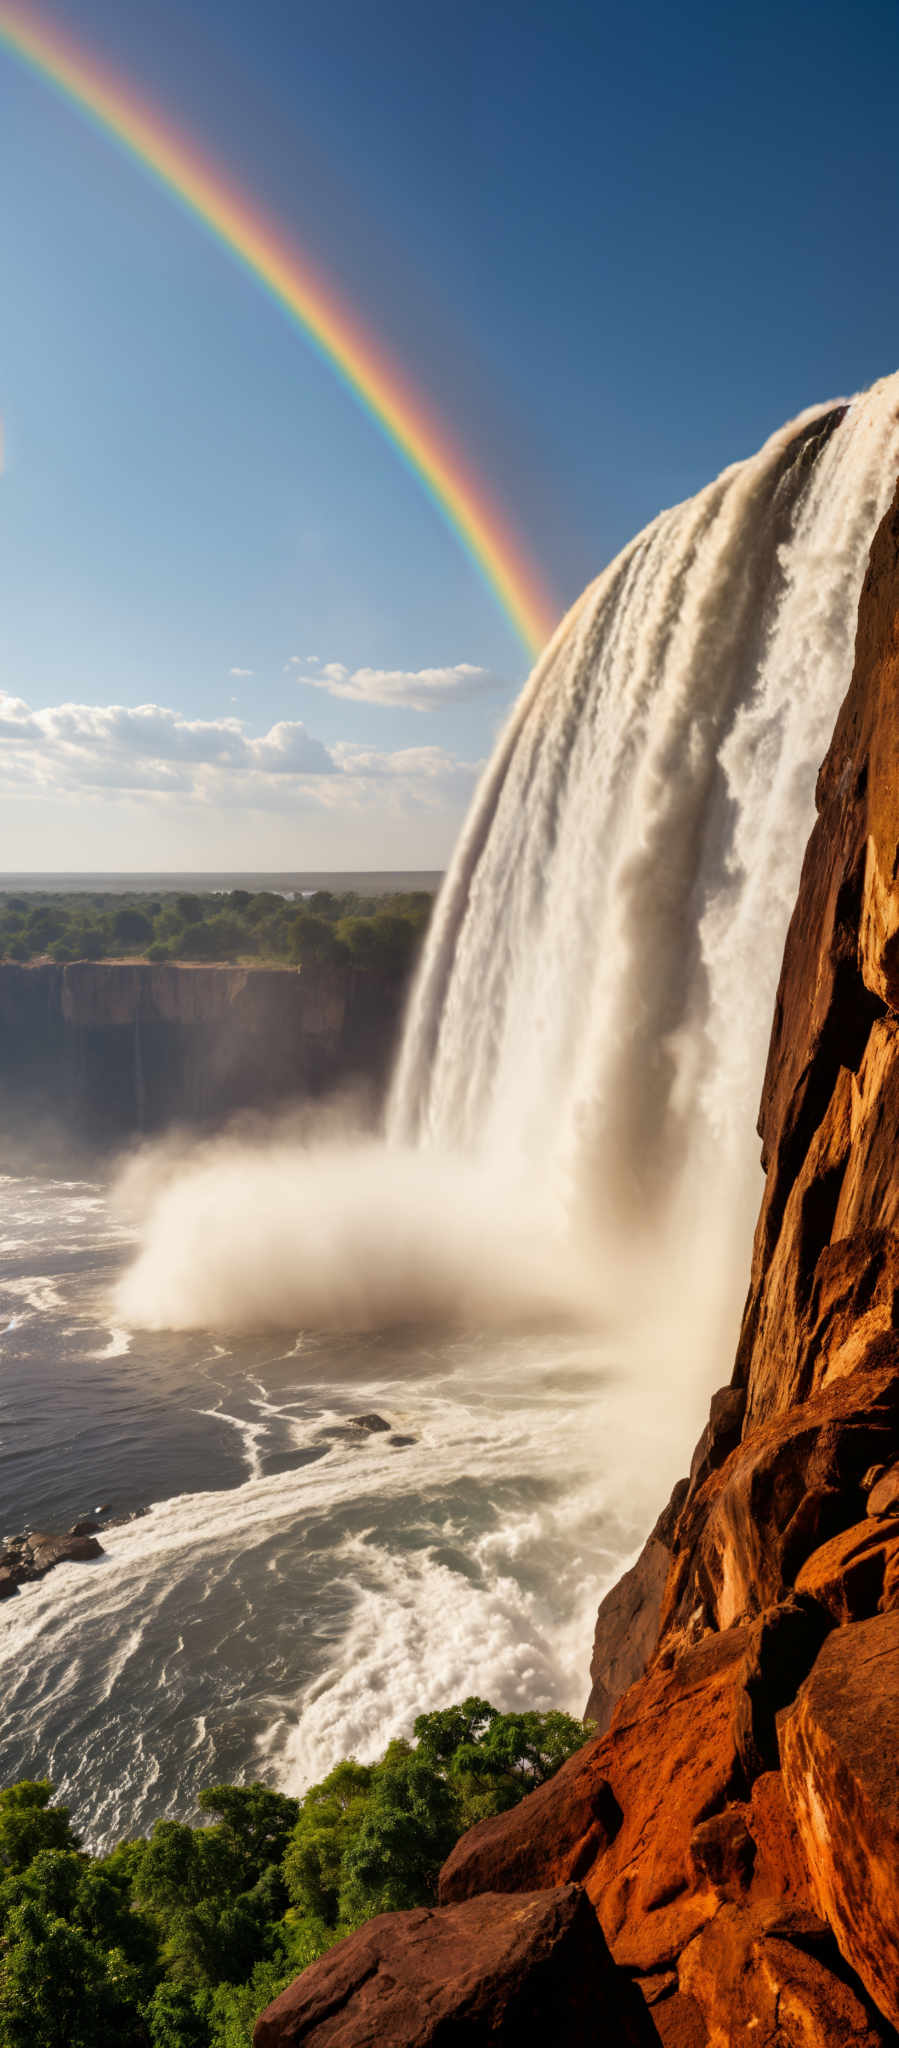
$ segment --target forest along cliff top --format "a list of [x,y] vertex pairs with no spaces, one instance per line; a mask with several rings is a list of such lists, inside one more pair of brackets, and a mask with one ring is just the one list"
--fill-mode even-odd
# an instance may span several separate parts
[[[643,2041],[679,2048],[729,2048],[775,2038],[782,2048],[887,2048],[899,2015],[899,1403],[899,493],[875,538],[860,606],[855,669],[818,785],[818,811],[784,955],[761,1112],[766,1184],[734,1384],[717,1395],[688,1480],[680,1484],[637,1564],[600,1610],[592,1680],[604,1730],[511,1814],[492,1817],[461,1839],[445,1868],[436,1912],[383,1917],[314,1964],[257,2022],[256,2048],[358,2048],[377,2039],[376,2013],[389,2011],[392,2048],[437,2041],[451,2024],[454,2040],[572,2048]],[[463,1914],[477,1910],[483,1938],[476,1955],[464,1937]],[[594,1934],[573,1903],[592,1907]]]

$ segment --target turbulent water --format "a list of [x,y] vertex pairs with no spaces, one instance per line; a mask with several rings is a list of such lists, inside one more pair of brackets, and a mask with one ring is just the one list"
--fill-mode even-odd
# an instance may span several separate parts
[[[265,1152],[235,1145],[145,1168],[137,1224],[115,1223],[102,1190],[8,1183],[9,1246],[0,1252],[2,1446],[9,1525],[63,1518],[108,1497],[152,1512],[109,1535],[103,1564],[63,1568],[0,1611],[4,1771],[51,1771],[98,1837],[189,1805],[204,1780],[256,1770],[295,1786],[350,1749],[370,1755],[419,1708],[477,1689],[503,1703],[583,1702],[591,1608],[688,1453],[703,1399],[727,1374],[760,1187],[754,1122],[779,961],[813,806],[814,778],[851,672],[857,606],[868,550],[899,469],[899,378],[849,405],[812,411],[639,536],[584,595],[533,675],[487,770],[442,894],[409,1014],[383,1143],[285,1138]],[[368,1436],[350,1418],[371,1409],[394,1427]]]

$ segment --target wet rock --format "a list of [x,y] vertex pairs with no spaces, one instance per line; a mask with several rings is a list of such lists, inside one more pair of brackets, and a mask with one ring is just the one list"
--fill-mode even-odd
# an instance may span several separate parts
[[7,1565],[0,1563],[0,1601],[10,1598],[18,1592],[19,1579],[14,1569]]
[[461,1837],[440,1872],[439,1899],[444,1905],[487,1892],[527,1892],[582,1878],[611,1843],[621,1823],[621,1815],[609,1785],[597,1763],[599,1744],[592,1741],[567,1761],[553,1777],[510,1810],[484,1819]]
[[601,1736],[608,1727],[615,1708],[623,1693],[643,1674],[656,1642],[663,1596],[668,1575],[674,1529],[687,1493],[688,1481],[679,1481],[635,1564],[613,1586],[598,1609],[591,1666],[591,1690],[584,1716]]
[[529,1895],[485,1896],[448,1907],[378,1916],[309,1967],[261,2016],[252,2035],[255,2048],[401,2048],[546,2048],[648,2048],[654,2037],[646,2008],[630,1981],[614,1969],[593,1912],[579,1886],[563,1886]]
[[68,1533],[70,1537],[79,1537],[97,1534],[100,1528],[100,1523],[91,1517],[84,1517],[77,1521],[71,1528]]
[[818,1907],[833,1928],[842,1953],[885,2016],[899,2026],[899,1610],[834,1630],[824,1645],[792,1711],[783,1718],[780,1731],[784,1787],[800,1833]]
[[413,1445],[418,1441],[415,1437],[408,1435],[392,1434],[389,1439],[391,1446],[396,1447],[404,1447]]
[[371,1433],[389,1432],[393,1426],[376,1412],[348,1417],[349,1426],[355,1429]]
[[73,1534],[56,1536],[43,1532],[30,1532],[8,1544],[0,1558],[0,1571],[5,1572],[13,1583],[11,1590],[20,1585],[36,1581],[60,1563],[87,1561],[104,1554],[101,1546],[94,1536]]
[[42,1537],[33,1541],[31,1552],[31,1562],[35,1576],[43,1576],[57,1565],[66,1562],[85,1562],[104,1555],[102,1547],[95,1537],[90,1535],[73,1535],[57,1537]]

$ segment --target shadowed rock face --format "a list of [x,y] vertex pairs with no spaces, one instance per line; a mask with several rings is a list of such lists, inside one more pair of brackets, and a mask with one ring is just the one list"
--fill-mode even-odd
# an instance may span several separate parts
[[26,1135],[48,1123],[92,1144],[159,1130],[172,1123],[201,1124],[220,1121],[238,1110],[271,1110],[316,1098],[350,1084],[364,1084],[375,1100],[381,1095],[398,1034],[405,989],[401,982],[342,963],[312,963],[300,971],[274,968],[102,961],[64,965],[0,963],[0,1088],[5,1130]]
[[[691,1468],[636,1563],[600,1608],[591,1675],[599,1735],[519,1807],[476,1828],[457,1845],[441,1877],[442,1908],[430,1916],[392,1916],[376,1924],[379,1968],[403,1967],[404,1921],[420,1919],[421,1939],[447,1960],[451,1916],[482,1911],[506,1953],[497,1899],[579,1898],[601,1926],[612,1962],[581,1950],[572,1971],[595,1971],[595,2042],[630,2037],[608,2032],[610,1985],[640,1992],[652,2042],[682,2048],[885,2048],[899,2026],[899,492],[873,546],[860,606],[855,670],[818,783],[818,809],[784,957],[760,1115],[766,1181],[733,1386],[718,1393]],[[278,2017],[280,2001],[258,2024],[257,2048],[300,2041],[356,2048],[372,2039],[344,2001],[340,2032],[313,2017],[293,2034]],[[460,2002],[442,2042],[508,2039],[501,1995],[487,1988],[476,2025]],[[360,1935],[324,1959],[338,1973]],[[283,1997],[289,2002],[324,1966],[317,1964]],[[386,2031],[383,2040],[431,2040],[432,2035]],[[546,2043],[579,2038],[548,2029]],[[450,2002],[462,1978],[440,1992]]]

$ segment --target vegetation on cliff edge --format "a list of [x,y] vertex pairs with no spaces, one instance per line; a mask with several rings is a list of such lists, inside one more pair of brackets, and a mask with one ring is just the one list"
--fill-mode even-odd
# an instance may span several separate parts
[[475,1698],[417,1719],[412,1742],[395,1739],[375,1765],[345,1760],[297,1800],[260,1785],[211,1787],[199,1794],[205,1825],[159,1820],[147,1838],[124,1842],[105,1856],[87,1854],[47,1781],[23,1781],[0,1791],[0,2048],[248,2048],[258,2012],[312,1960],[375,1913],[433,1903],[439,1868],[460,1835],[476,1821],[513,1805],[555,1771],[586,1739],[590,1729],[562,1712],[506,1714]]
[[433,898],[424,891],[371,896],[322,890],[303,898],[237,889],[227,893],[197,894],[0,894],[0,958],[22,963],[46,957],[59,965],[78,960],[131,957],[151,960],[304,966],[314,962],[339,962],[392,977],[405,974],[413,964],[428,924]]

